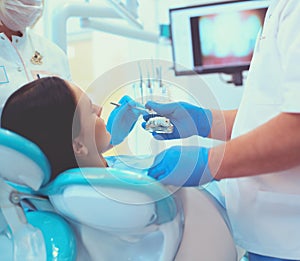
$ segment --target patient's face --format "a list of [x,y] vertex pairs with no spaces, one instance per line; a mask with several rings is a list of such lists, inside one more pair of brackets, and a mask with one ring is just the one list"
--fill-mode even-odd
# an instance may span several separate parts
[[76,85],[69,83],[70,87],[75,94],[77,101],[77,109],[79,109],[80,124],[81,126],[80,135],[85,144],[90,152],[94,152],[96,148],[98,153],[102,153],[106,151],[106,150],[110,148],[110,143],[111,137],[109,132],[107,131],[105,122],[101,117],[102,108],[92,103],[88,96],[79,88]]

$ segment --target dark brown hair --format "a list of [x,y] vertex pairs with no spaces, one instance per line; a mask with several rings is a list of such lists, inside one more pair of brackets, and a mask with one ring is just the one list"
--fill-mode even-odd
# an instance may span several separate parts
[[77,103],[73,93],[65,81],[57,77],[48,77],[36,80],[25,85],[12,94],[7,101],[3,109],[1,120],[1,124],[2,128],[8,129],[30,140],[39,146],[49,160],[52,170],[52,175],[51,179],[53,179],[61,172],[70,168],[78,167],[76,159],[73,151],[72,138],[79,135],[80,127],[78,119],[76,119],[73,131],[73,120],[75,113]]

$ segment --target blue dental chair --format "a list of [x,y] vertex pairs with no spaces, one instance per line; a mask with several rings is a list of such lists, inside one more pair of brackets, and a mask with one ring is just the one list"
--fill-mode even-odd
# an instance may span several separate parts
[[36,145],[16,134],[0,128],[0,253],[6,253],[3,260],[97,260],[121,261],[125,260],[168,261],[174,260],[182,239],[184,219],[180,202],[174,193],[165,187],[146,176],[128,171],[110,168],[93,168],[71,169],[61,174],[53,181],[49,183],[50,167],[46,158]]
[[[0,252],[2,261],[37,260],[55,260],[60,261],[75,260],[77,252],[75,235],[69,224],[60,215],[56,214],[48,200],[37,193],[38,189],[49,181],[50,175],[50,169],[47,160],[38,147],[20,136],[6,130],[0,128]],[[34,203],[35,201],[44,206],[42,209],[37,208]]]

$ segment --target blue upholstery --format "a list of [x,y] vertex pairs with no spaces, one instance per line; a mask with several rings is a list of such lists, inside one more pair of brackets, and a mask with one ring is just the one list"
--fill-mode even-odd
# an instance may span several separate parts
[[31,211],[26,213],[26,217],[29,223],[35,227],[41,230],[45,241],[47,257],[47,260],[66,261],[72,261],[76,260],[76,253],[77,255],[76,247],[76,243],[75,236],[68,223],[62,218],[58,215],[54,213],[42,211]]

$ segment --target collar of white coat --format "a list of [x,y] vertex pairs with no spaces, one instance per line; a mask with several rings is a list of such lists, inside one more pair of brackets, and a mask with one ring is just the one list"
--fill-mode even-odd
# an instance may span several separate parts
[[[26,35],[28,34],[27,29],[25,31],[21,31],[22,35],[23,36],[12,35],[12,43],[16,44],[20,44],[26,41],[26,40],[28,36]],[[0,32],[0,35],[2,39],[3,37],[9,41],[8,37],[4,34],[6,33]]]

